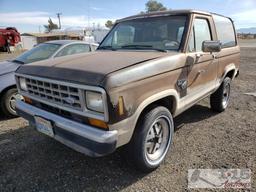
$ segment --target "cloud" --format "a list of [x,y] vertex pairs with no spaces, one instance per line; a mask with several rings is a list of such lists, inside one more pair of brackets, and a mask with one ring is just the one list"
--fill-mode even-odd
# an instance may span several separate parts
[[[58,21],[55,14],[53,14],[46,12],[34,11],[36,12],[24,12],[4,13],[0,13],[0,24],[10,25],[11,23],[12,25],[19,24],[24,24],[35,25],[35,26],[47,24],[49,17],[51,17],[54,23],[58,23]],[[63,15],[62,14],[61,19],[62,26],[70,27],[71,26],[80,26],[84,27],[88,25],[88,16],[84,15],[80,15],[68,16]],[[111,20],[115,21],[117,19],[113,18],[98,18],[90,17],[89,20],[90,25],[92,26],[93,22],[95,25],[99,24],[104,27],[106,20]],[[99,8],[93,7],[95,8],[93,9],[101,9]]]
[[241,28],[242,27],[256,27],[256,22],[254,18],[255,18],[256,9],[253,9],[249,10],[236,13],[230,16],[232,17],[234,21],[237,26],[237,27]]
[[234,5],[235,4],[240,6],[238,7],[245,9],[253,7],[255,7],[256,3],[256,1],[254,0],[243,0],[242,2],[237,0],[227,0],[227,4],[230,6]]
[[37,11],[35,12],[24,12],[6,13],[0,13],[0,23],[3,24],[37,24],[39,25],[44,24],[46,23],[48,19],[45,18],[49,18],[49,13],[47,12],[43,12]]
[[256,0],[244,0],[240,1],[236,0],[226,0],[225,2],[226,12],[229,12],[229,15],[234,21],[236,28],[241,28],[256,27],[255,13],[256,13]]
[[100,11],[104,10],[104,8],[96,7],[91,7],[89,8],[95,11]]

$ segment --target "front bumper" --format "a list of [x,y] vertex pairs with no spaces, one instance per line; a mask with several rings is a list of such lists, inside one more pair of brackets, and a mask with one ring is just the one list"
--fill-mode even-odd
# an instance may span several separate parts
[[54,135],[54,139],[81,153],[88,155],[92,157],[97,157],[106,155],[111,153],[116,150],[117,138],[117,130],[109,131],[100,130],[91,126],[83,124],[64,118],[60,116],[43,110],[28,104],[22,101],[17,101],[16,106],[16,110],[18,115],[28,120],[32,126],[35,126],[35,115],[46,119],[52,122],[53,126]]

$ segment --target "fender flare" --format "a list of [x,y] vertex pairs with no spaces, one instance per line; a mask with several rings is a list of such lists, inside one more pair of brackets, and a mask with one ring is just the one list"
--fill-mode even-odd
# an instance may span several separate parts
[[174,109],[173,113],[174,112],[175,113],[179,106],[179,97],[177,91],[173,89],[168,89],[152,95],[146,99],[138,106],[133,115],[115,124],[109,126],[110,130],[118,130],[118,141],[117,146],[121,146],[128,143],[131,139],[135,130],[136,125],[139,119],[139,118],[146,107],[147,107],[154,102],[164,98],[170,96],[175,98]]
[[134,114],[135,114],[135,122],[137,123],[138,120],[140,116],[144,109],[150,105],[151,104],[166,97],[170,97],[168,96],[174,97],[175,100],[173,108],[174,106],[174,108],[172,112],[175,113],[175,112],[178,107],[179,101],[179,97],[177,91],[173,89],[170,89],[163,91],[153,95],[144,100],[138,107]]
[[228,65],[224,68],[224,72],[221,78],[220,79],[220,83],[222,83],[222,82],[226,76],[229,72],[234,70],[234,73],[232,77],[232,81],[235,77],[237,72],[237,69],[234,63]]

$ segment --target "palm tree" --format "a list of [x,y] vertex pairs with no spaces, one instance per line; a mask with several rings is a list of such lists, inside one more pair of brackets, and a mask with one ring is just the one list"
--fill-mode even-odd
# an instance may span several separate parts
[[50,32],[54,29],[58,29],[58,25],[54,23],[53,22],[50,17],[48,20],[48,25],[44,25],[45,29],[46,32]]

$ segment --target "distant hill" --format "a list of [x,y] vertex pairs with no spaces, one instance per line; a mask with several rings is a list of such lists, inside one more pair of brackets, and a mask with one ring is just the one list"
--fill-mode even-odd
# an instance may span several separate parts
[[237,30],[238,33],[243,33],[248,34],[248,33],[252,34],[256,34],[256,27],[253,27],[249,28],[242,28]]

